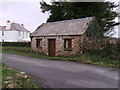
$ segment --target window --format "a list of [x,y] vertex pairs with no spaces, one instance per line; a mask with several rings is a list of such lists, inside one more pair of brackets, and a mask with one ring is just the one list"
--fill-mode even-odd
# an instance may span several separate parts
[[24,37],[24,31],[23,33],[23,39]]
[[28,36],[28,32],[26,32],[26,36]]
[[42,40],[40,39],[36,39],[36,47],[38,48],[42,48]]
[[67,50],[71,50],[72,48],[72,39],[65,39],[64,42],[64,48]]
[[4,31],[2,31],[2,36],[4,36]]
[[22,32],[18,31],[18,35],[22,34],[20,33]]
[[2,39],[2,42],[4,42],[4,39]]

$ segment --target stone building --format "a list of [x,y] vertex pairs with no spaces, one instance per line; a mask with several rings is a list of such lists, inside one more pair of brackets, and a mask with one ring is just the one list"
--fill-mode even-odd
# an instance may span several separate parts
[[[50,56],[72,56],[79,55],[81,52],[84,41],[90,40],[89,39],[89,37],[97,36],[101,35],[100,34],[99,30],[100,31],[98,27],[99,27],[97,23],[95,22],[95,18],[91,17],[86,17],[88,18],[84,18],[68,20],[53,22],[45,23],[41,25],[30,35],[32,40],[31,43],[31,47],[33,52],[38,52],[43,53]],[[96,30],[96,32],[93,31]],[[90,32],[92,31],[93,33]]]

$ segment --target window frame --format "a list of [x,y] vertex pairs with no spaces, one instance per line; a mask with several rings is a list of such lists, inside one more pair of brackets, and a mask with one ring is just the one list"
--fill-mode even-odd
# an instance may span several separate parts
[[21,31],[18,31],[18,35],[21,36]]
[[26,32],[26,36],[28,37],[28,32]]
[[36,39],[36,48],[42,48],[42,39]]
[[4,31],[2,31],[2,36],[4,36]]
[[69,51],[73,50],[72,49],[72,39],[64,39],[64,50]]

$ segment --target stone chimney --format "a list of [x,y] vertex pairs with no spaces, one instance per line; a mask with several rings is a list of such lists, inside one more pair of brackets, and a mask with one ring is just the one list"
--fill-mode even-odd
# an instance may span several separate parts
[[7,30],[11,29],[11,25],[10,20],[7,20],[6,27],[6,29],[9,29]]

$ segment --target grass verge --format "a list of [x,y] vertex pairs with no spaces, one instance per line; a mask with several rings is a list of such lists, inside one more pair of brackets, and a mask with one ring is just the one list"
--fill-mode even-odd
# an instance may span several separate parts
[[0,62],[0,90],[2,87],[2,62]]
[[0,65],[1,68],[2,66],[2,88],[39,88],[41,90],[43,89],[39,86],[35,84],[36,83],[32,81],[27,75],[23,74],[22,74],[19,72],[10,68],[9,68],[4,64],[3,63],[1,67]]
[[33,57],[38,58],[46,59],[55,60],[71,61],[79,62],[82,63],[91,64],[103,66],[117,67],[120,67],[120,66],[118,66],[118,61],[120,60],[116,59],[106,58],[107,57],[103,58],[100,54],[93,53],[95,54],[90,53],[92,54],[87,53],[81,56],[67,57],[62,56],[60,57],[50,57],[46,55],[38,53],[33,53],[29,51],[31,51],[30,48],[21,47],[17,48],[19,47],[3,47],[3,53],[8,53],[20,55]]

